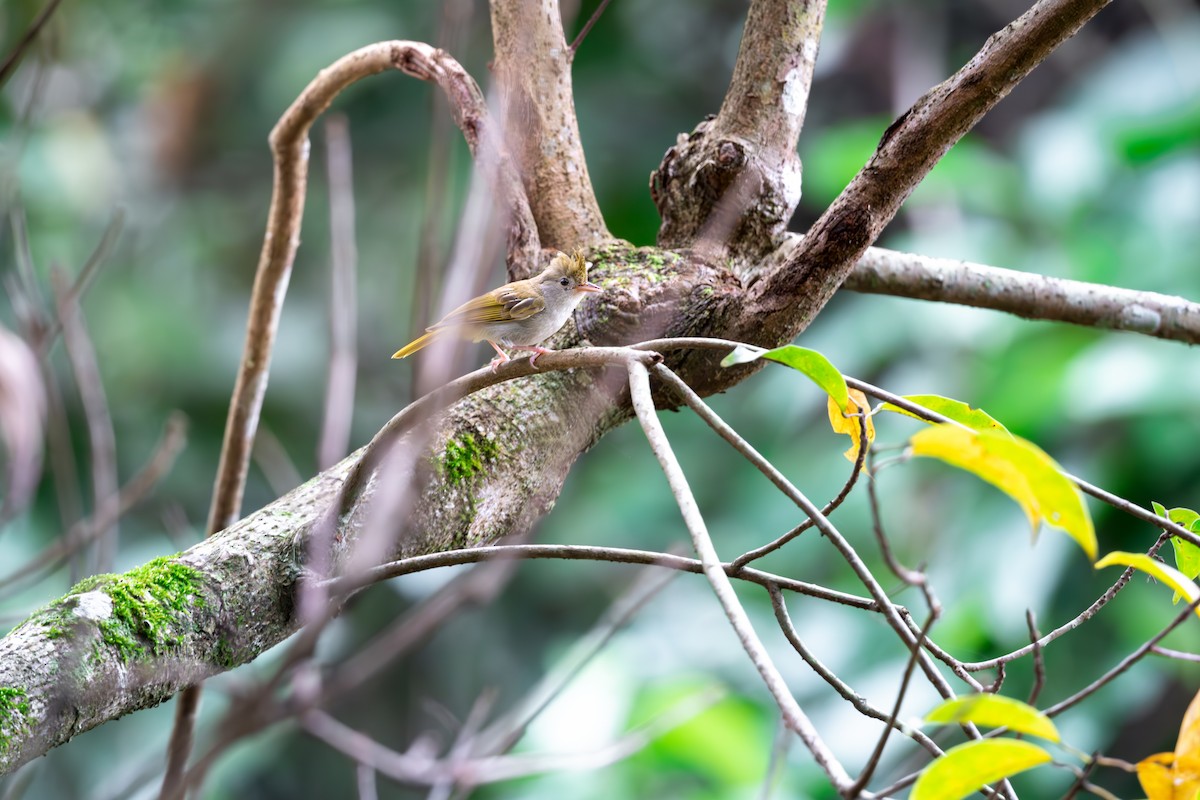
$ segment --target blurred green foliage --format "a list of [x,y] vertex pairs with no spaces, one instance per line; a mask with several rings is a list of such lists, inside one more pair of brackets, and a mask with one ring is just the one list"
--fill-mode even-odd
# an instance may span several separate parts
[[[52,266],[76,272],[120,208],[125,224],[83,305],[113,415],[122,481],[144,464],[172,408],[192,418],[189,445],[157,492],[121,521],[120,570],[196,542],[205,517],[271,185],[266,136],[280,113],[317,71],[348,50],[385,37],[441,42],[484,84],[491,52],[486,7],[479,2],[146,2],[64,3],[0,95],[0,258],[7,276],[17,261],[11,215],[23,215],[44,292]],[[1200,299],[1200,15],[1181,0],[1113,5],[1043,65],[939,164],[884,235],[883,246]],[[941,393],[981,407],[1078,474],[1140,504],[1197,507],[1200,374],[1193,349],[1146,338],[1023,321],[977,310],[848,293],[835,299],[801,340],[849,373],[901,393]],[[730,696],[627,761],[596,771],[563,773],[480,789],[479,797],[758,797],[774,735],[774,709],[701,579],[680,575],[615,641],[520,746],[529,752],[610,742],[700,685],[720,684]],[[611,230],[637,244],[652,244],[658,224],[646,180],[676,136],[718,109],[736,51],[745,1],[618,0],[598,22],[574,61],[576,100],[591,175]],[[963,658],[987,658],[1026,643],[1025,608],[1048,630],[1076,615],[1109,586],[1062,536],[1031,541],[1020,510],[995,490],[933,463],[888,468],[876,476],[887,528],[904,563],[925,564],[947,611],[933,638]],[[426,202],[435,112],[430,86],[386,74],[351,88],[333,107],[349,119],[353,148],[359,260],[359,365],[352,445],[360,445],[411,396],[411,367],[387,358],[418,322],[413,296],[420,229],[429,215],[437,269],[449,252],[470,169],[454,129],[441,204]],[[423,734],[445,747],[482,689],[496,687],[498,709],[514,703],[637,574],[615,564],[525,563],[496,603],[459,615],[419,650],[328,710],[341,720],[402,751]],[[794,228],[803,231],[857,171],[892,118],[1025,8],[1015,1],[895,4],[860,0],[832,4],[801,148],[807,180]],[[312,475],[326,373],[329,230],[323,132],[317,127],[302,247],[286,305],[262,421],[295,469],[274,456],[252,470],[247,510],[288,489],[287,474]],[[663,549],[687,537],[640,431],[627,425],[581,458],[539,540]],[[832,497],[848,475],[842,438],[828,431],[823,394],[787,369],[767,369],[712,404],[813,499]],[[723,556],[731,557],[798,524],[799,512],[688,413],[663,416]],[[1184,697],[1198,687],[1194,669],[1152,659],[1056,721],[1073,746],[1133,760],[1172,746]],[[164,707],[107,725],[36,762],[30,797],[151,797],[171,711]],[[205,798],[351,796],[354,765],[286,725],[238,745],[208,780]],[[1152,635],[1174,614],[1166,589],[1137,580],[1093,621],[1047,651],[1046,702],[1063,699]],[[906,656],[875,617],[798,598],[788,603],[801,637],[844,680],[881,707],[890,708]],[[878,733],[791,654],[762,591],[742,586],[740,593],[806,711],[853,771]],[[332,662],[356,650],[449,576],[416,575],[364,593],[322,642],[321,658]],[[16,566],[63,531],[52,481],[43,481],[36,506],[0,537],[0,562]],[[822,539],[806,534],[763,566],[851,592],[862,589]],[[775,797],[831,797],[811,759],[794,742],[786,750]],[[1102,550],[1148,548],[1156,531],[1093,504]],[[212,682],[201,720],[201,742],[229,703],[223,688],[269,671],[274,654]],[[79,480],[87,480],[87,436],[61,347],[51,357],[64,387]],[[861,491],[833,519],[882,575]],[[0,608],[14,620],[68,588],[66,568]],[[20,0],[0,8],[0,38],[7,53],[41,6]],[[1063,771],[1037,770],[1015,781],[1030,796],[1058,796],[1071,781]],[[896,741],[879,773],[884,780],[921,767]],[[918,423],[880,419],[879,444],[901,444]],[[1025,662],[1011,669],[1005,691],[1021,698],[1033,683]],[[919,717],[937,698],[917,689],[902,713]],[[1137,792],[1130,778],[1105,772],[1097,780],[1121,794]],[[1200,640],[1187,625],[1164,644],[1194,651]],[[570,3],[569,37],[596,3]],[[424,797],[380,779],[379,797]]]

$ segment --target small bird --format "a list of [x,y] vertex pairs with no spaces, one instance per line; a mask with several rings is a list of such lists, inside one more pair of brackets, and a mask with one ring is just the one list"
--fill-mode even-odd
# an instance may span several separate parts
[[466,302],[427,329],[426,333],[394,353],[392,359],[404,358],[429,345],[435,337],[447,333],[475,341],[486,340],[499,354],[490,362],[493,370],[511,358],[499,346],[532,352],[530,363],[535,366],[538,356],[553,351],[537,345],[562,327],[586,293],[601,292],[601,287],[587,281],[587,271],[591,264],[585,261],[581,252],[577,250],[571,255],[558,253],[543,272],[529,279],[512,282]]

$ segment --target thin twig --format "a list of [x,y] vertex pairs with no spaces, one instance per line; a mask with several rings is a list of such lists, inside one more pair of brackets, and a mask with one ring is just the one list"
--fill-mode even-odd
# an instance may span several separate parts
[[[842,504],[856,484],[863,471],[864,463],[868,453],[867,430],[865,424],[860,426],[860,434],[859,449],[849,477],[837,495],[820,510],[821,515],[827,517]],[[780,548],[816,524],[814,518],[808,517],[801,523],[773,541],[744,553],[733,560],[731,565],[735,570]]]
[[620,761],[641,750],[655,738],[687,721],[712,703],[711,697],[701,696],[683,702],[646,725],[632,731],[616,742],[590,753],[570,754],[524,754],[463,760],[455,762],[393,751],[367,736],[344,725],[323,711],[313,710],[302,716],[301,722],[306,732],[401,784],[432,785],[446,780],[461,786],[475,786],[559,771],[594,769]]
[[89,443],[94,517],[107,523],[95,535],[97,547],[83,574],[109,571],[116,549],[118,533],[116,507],[118,488],[116,460],[116,439],[106,394],[100,374],[96,352],[84,320],[82,311],[75,298],[70,295],[65,275],[55,270],[52,276],[65,346],[83,408]]
[[770,583],[767,587],[778,623],[785,636],[800,657],[828,684],[853,707],[865,716],[882,722],[893,727],[919,744],[935,758],[943,754],[942,749],[927,735],[919,729],[914,729],[902,724],[897,720],[889,720],[889,716],[869,703],[863,696],[855,691],[821,661],[803,642],[791,619],[782,595],[777,585]]
[[1173,659],[1195,663],[1200,663],[1200,654],[1176,650],[1155,645],[1150,649],[1153,654]]
[[[108,256],[119,238],[124,226],[125,211],[119,207],[114,212],[99,241],[63,296],[68,304],[79,305],[98,272],[100,267],[107,263]],[[58,316],[51,320],[42,334],[38,343],[41,353],[48,353],[62,330],[63,321]]]
[[354,402],[357,364],[357,314],[356,281],[357,259],[352,159],[352,151],[346,116],[339,114],[329,116],[324,126],[330,203],[331,281],[329,304],[330,348],[324,409],[317,451],[318,470],[327,469],[346,455],[349,444]]
[[1080,691],[1044,710],[1046,716],[1055,716],[1077,704],[1113,680],[1150,652],[1163,639],[1192,615],[1200,604],[1199,599],[1185,608],[1165,627],[1099,678]]
[[507,752],[514,746],[532,722],[577,676],[612,639],[622,629],[654,598],[669,585],[676,575],[670,572],[662,573],[649,570],[642,572],[608,607],[602,616],[587,634],[577,641],[538,682],[512,710],[480,733],[473,753],[477,755],[494,755]]
[[[339,665],[325,680],[323,697],[326,702],[363,685],[385,667],[429,637],[450,618],[468,606],[484,606],[495,598],[514,574],[516,563],[505,559],[496,559],[455,578],[408,612],[393,625]],[[313,638],[319,629],[311,626],[304,633],[305,638]],[[288,662],[294,661],[293,655],[289,653]]]
[[786,723],[802,740],[837,791],[842,792],[851,782],[849,776],[821,738],[788,689],[784,680],[757,635],[736,594],[712,543],[695,500],[656,415],[646,367],[641,362],[630,360],[628,367],[632,403],[651,448],[662,467],[704,568],[704,572],[747,654],[762,677],[780,710]]
[[[1027,627],[1033,648],[1033,660],[1034,682],[1026,701],[1027,705],[1034,706],[1045,684],[1046,675],[1043,650],[1039,643],[1041,636],[1037,626],[1036,617],[1032,609],[1026,609],[1026,616]],[[999,665],[1002,669],[1004,664]]]
[[[803,508],[799,492],[775,466],[726,423],[681,379],[665,366],[660,364],[655,366],[655,374],[670,386],[673,390],[698,416],[771,481],[784,494]],[[815,523],[811,517],[806,522],[773,542],[744,554],[730,562],[730,573],[734,574],[751,561],[778,548]],[[852,486],[861,467],[866,448],[861,448],[854,473],[837,498],[819,512],[824,517],[842,502]]]
[[459,785],[456,777],[459,773],[462,764],[468,761],[475,740],[482,725],[495,703],[497,693],[492,689],[485,689],[477,697],[457,733],[445,760],[447,768],[439,779],[433,782],[426,800],[450,800],[452,793]]
[[883,528],[882,515],[879,504],[875,476],[879,473],[875,472],[867,482],[868,501],[872,523],[872,529],[885,561],[890,571],[906,584],[910,586],[920,586],[927,589],[925,576],[922,572],[911,570],[900,563],[893,552],[888,538]]
[[11,215],[16,267],[15,276],[6,276],[5,283],[24,338],[43,356],[39,360],[41,380],[46,392],[47,416],[46,420],[48,459],[53,480],[61,527],[67,529],[83,516],[81,490],[72,438],[61,387],[56,372],[45,357],[46,351],[42,344],[51,325],[47,320],[46,304],[35,275],[33,259],[24,212],[17,208]]
[[[453,113],[473,153],[490,164],[513,221],[510,227],[510,257],[518,258],[537,250],[537,236],[523,186],[510,159],[500,146],[478,86],[460,64],[443,51],[422,43],[395,41],[369,45],[344,56],[319,73],[290,106],[273,129],[269,139],[274,159],[274,180],[271,205],[252,294],[244,349],[231,401],[207,526],[208,535],[232,525],[240,511],[252,444],[266,388],[267,378],[284,295],[299,242],[308,175],[309,128],[342,90],[358,80],[391,69],[437,84],[446,93]],[[191,746],[193,717],[199,689],[191,686],[180,693],[180,709],[170,743],[160,800],[177,800],[183,792],[183,773]]]
[[4,86],[10,76],[14,71],[24,55],[60,4],[60,0],[50,0],[26,30],[19,41],[14,44],[13,48],[0,66],[0,87]]
[[861,774],[847,794],[850,798],[858,796],[870,781],[881,759],[889,737],[896,723],[924,642],[927,638],[929,631],[940,615],[940,608],[933,608],[926,623],[922,628],[908,658],[894,705],[879,739]]
[[20,568],[0,580],[0,591],[4,591],[57,566],[65,558],[92,541],[111,526],[113,520],[99,515],[105,513],[119,517],[124,515],[146,496],[170,469],[186,442],[187,418],[177,410],[169,416],[155,449],[147,462],[117,493],[115,503],[105,502],[95,515],[77,522],[56,542],[22,564]]
[[569,60],[573,61],[577,50],[584,39],[592,29],[611,1],[612,0],[602,0],[571,43],[568,48],[569,54]]
[[[935,656],[958,669],[973,672],[996,668],[1001,664],[1010,662],[1033,652],[1037,648],[1043,648],[1052,641],[1073,630],[1092,618],[1100,609],[1114,598],[1128,583],[1134,573],[1133,568],[1127,568],[1109,588],[1094,602],[1076,617],[1042,637],[1036,642],[992,659],[975,662],[959,662],[931,643],[927,647]],[[1152,556],[1165,542],[1168,535],[1164,533],[1146,553]],[[947,661],[942,656],[946,656],[951,660]]]
[[[429,569],[476,562],[494,558],[588,560],[656,566],[695,574],[703,574],[704,566],[699,560],[669,553],[597,546],[541,544],[494,545],[462,550],[443,551],[386,563],[362,572],[328,581],[331,593],[348,594],[374,583]],[[730,577],[764,586],[776,583],[781,589],[866,611],[880,611],[878,604],[871,599],[834,590],[752,568],[745,568],[734,575],[726,565],[725,570]]]

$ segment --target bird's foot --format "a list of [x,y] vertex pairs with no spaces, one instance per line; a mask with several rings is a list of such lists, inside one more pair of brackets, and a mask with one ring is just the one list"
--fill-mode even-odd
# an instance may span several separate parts
[[545,354],[555,352],[553,349],[541,347],[542,346],[526,346],[517,348],[522,350],[531,351],[532,354],[529,358],[530,365],[536,369],[537,369],[536,362],[537,358]]

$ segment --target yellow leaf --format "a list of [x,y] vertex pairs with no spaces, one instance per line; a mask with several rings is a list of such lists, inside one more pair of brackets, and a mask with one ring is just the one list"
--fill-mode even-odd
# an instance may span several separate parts
[[980,693],[950,699],[938,705],[926,715],[925,721],[933,723],[950,723],[969,722],[988,727],[1006,727],[1014,732],[1033,735],[1055,742],[1061,740],[1054,723],[1039,710],[1025,703],[1008,697],[987,693]]
[[933,457],[970,472],[1005,492],[1019,504],[1026,514],[1035,533],[1043,521],[1066,532],[1082,547],[1090,559],[1095,559],[1097,547],[1094,528],[1080,493],[1074,484],[1064,476],[1056,463],[1036,445],[1002,431],[989,430],[979,431],[967,430],[957,425],[941,424],[920,431],[909,440],[912,455]]
[[922,773],[914,787],[910,800],[958,800],[989,784],[1051,760],[1051,755],[1039,746],[1026,741],[1009,739],[985,739],[972,741],[952,748],[931,763]]
[[1200,692],[1191,701],[1183,718],[1175,751],[1175,769],[1178,777],[1194,785],[1196,789],[1200,789]]
[[[1200,588],[1179,571],[1144,554],[1119,551],[1113,551],[1095,563],[1094,568],[1099,569],[1113,565],[1132,567],[1148,574],[1166,584],[1185,598],[1189,604],[1200,598]],[[1195,611],[1200,616],[1200,606]]]
[[1142,788],[1146,792],[1148,800],[1174,800],[1175,796],[1174,787],[1173,753],[1165,752],[1149,756],[1137,764],[1137,775]]
[[1200,777],[1194,774],[1185,774],[1181,769],[1175,753],[1164,752],[1149,756],[1137,764],[1137,773],[1139,781],[1149,800],[1195,800],[1197,794],[1200,790]]
[[857,461],[862,435],[862,426],[865,419],[867,442],[868,446],[874,441],[875,431],[872,417],[867,414],[863,416],[850,416],[866,412],[869,407],[869,403],[864,393],[856,389],[848,389],[848,400],[844,408],[840,408],[832,395],[828,399],[828,413],[832,429],[836,433],[843,433],[851,436],[851,446],[843,455],[852,462]]

